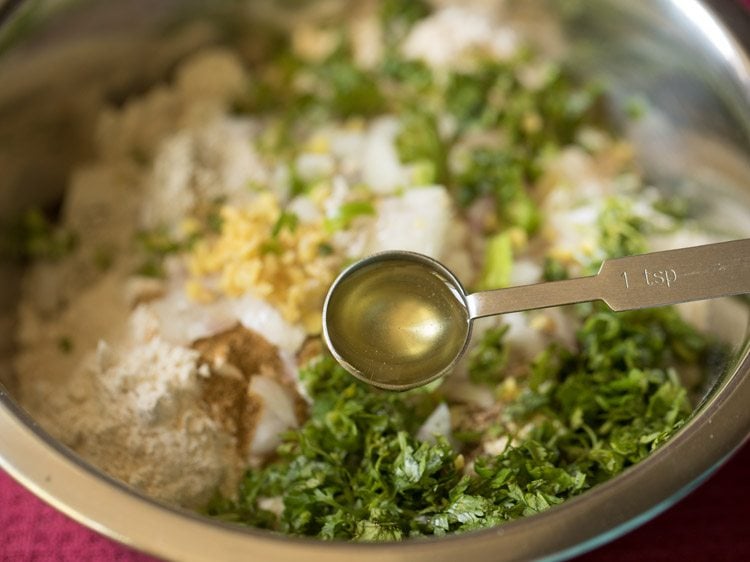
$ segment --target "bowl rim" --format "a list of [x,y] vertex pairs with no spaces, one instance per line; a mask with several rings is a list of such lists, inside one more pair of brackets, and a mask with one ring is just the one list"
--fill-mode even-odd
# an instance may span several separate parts
[[[732,374],[723,379],[685,425],[655,453],[613,479],[544,512],[496,527],[462,534],[392,543],[325,542],[313,539],[290,537],[213,520],[174,506],[168,506],[146,496],[98,470],[49,435],[12,397],[0,382],[0,467],[41,499],[82,524],[124,544],[156,556],[184,560],[242,560],[251,552],[262,560],[279,561],[299,556],[311,561],[348,560],[355,556],[364,562],[386,559],[428,561],[471,556],[483,561],[492,552],[492,559],[559,559],[580,554],[616,538],[663,511],[694,489],[749,438],[750,424],[750,342],[746,341]],[[719,42],[724,62],[750,105],[750,61],[738,42],[706,3],[699,0],[664,0],[675,11],[682,14],[714,49]],[[497,540],[511,540],[512,552],[497,552]],[[614,501],[619,509],[610,509]]]

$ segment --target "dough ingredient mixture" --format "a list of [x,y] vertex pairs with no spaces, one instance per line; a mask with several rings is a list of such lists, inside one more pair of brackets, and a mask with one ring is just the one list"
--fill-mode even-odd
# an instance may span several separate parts
[[170,80],[116,108],[104,108],[98,120],[97,156],[73,174],[57,225],[32,211],[24,219],[24,251],[36,258],[28,270],[20,310],[20,351],[16,359],[21,401],[49,432],[106,472],[156,498],[224,518],[293,534],[377,541],[476,529],[543,510],[606,480],[647,455],[679,427],[690,413],[689,391],[722,348],[700,332],[704,304],[618,315],[592,305],[509,315],[478,323],[470,352],[453,374],[422,389],[394,395],[363,387],[333,363],[320,342],[322,300],[332,279],[350,261],[387,249],[414,250],[442,260],[470,288],[485,289],[589,273],[605,258],[716,239],[695,230],[681,201],[663,199],[639,174],[630,146],[605,126],[602,88],[574,81],[562,63],[536,53],[497,10],[409,1],[363,2],[342,26],[304,22],[270,36],[266,60],[247,63],[232,49],[210,48],[184,61]]

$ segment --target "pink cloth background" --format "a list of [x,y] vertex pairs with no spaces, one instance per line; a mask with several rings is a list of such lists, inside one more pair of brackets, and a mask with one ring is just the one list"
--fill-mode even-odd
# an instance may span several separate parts
[[[743,561],[750,560],[750,445],[749,443],[707,482],[659,517],[621,538],[579,558],[578,562],[622,562],[635,560],[659,562]],[[0,471],[0,562],[44,562],[48,561],[93,562],[155,562],[154,558],[120,545],[78,524],[44,503]]]
[[[671,509],[627,535],[578,558],[578,562],[621,562],[639,560],[646,562],[701,561],[717,562],[750,560],[750,444],[747,444],[707,482]],[[75,562],[152,562],[156,559],[123,546],[80,525],[41,501],[0,470],[0,562],[44,562],[48,561]],[[750,0],[739,0],[740,4],[750,9]]]

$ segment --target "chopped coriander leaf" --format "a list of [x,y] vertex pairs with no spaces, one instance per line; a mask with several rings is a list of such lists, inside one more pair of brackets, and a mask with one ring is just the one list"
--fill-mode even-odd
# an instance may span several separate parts
[[[422,97],[434,86],[434,78],[431,69],[421,61],[407,60],[402,58],[400,54],[393,52],[387,52],[381,66],[382,76],[392,82],[391,88],[398,88],[403,90],[407,99],[411,98]],[[397,99],[389,100],[394,106],[400,106],[402,102]]]
[[275,59],[258,70],[258,75],[242,96],[236,100],[236,111],[258,114],[269,114],[282,111],[282,126],[278,129],[261,144],[261,148],[272,154],[294,144],[285,144],[283,140],[292,140],[289,132],[293,129],[294,123],[302,117],[310,119],[317,114],[319,120],[334,117],[347,117],[355,115],[370,116],[382,112],[385,108],[385,99],[380,90],[376,74],[356,66],[348,43],[342,35],[339,47],[322,62],[311,62],[303,61],[293,53],[287,44]]
[[282,42],[277,48],[275,57],[267,63],[257,68],[252,80],[248,82],[244,92],[234,100],[233,109],[236,113],[246,113],[261,114],[268,113],[282,109],[298,108],[305,105],[306,98],[297,91],[294,84],[295,79],[300,71],[307,67],[305,63],[292,53],[288,42]]
[[456,195],[461,206],[467,206],[480,197],[488,195],[492,196],[500,206],[518,197],[525,189],[523,181],[524,172],[521,165],[515,155],[503,150],[480,147],[472,150],[465,154],[459,170],[455,170]]
[[518,226],[530,235],[539,228],[541,221],[541,214],[536,203],[529,194],[524,180],[525,172],[517,156],[505,151],[486,148],[476,148],[467,154],[460,171],[456,175],[456,196],[461,204],[467,206],[480,197],[490,195],[495,201],[498,218],[505,227]]
[[427,186],[435,184],[437,177],[435,166],[431,161],[427,160],[414,162],[412,165],[411,176],[412,185],[417,186]]
[[546,281],[555,281],[568,279],[569,275],[567,269],[563,263],[554,258],[548,256],[544,258],[543,269],[543,279]]
[[[135,236],[135,244],[142,256],[142,261],[135,273],[147,277],[164,278],[163,260],[168,256],[189,250],[204,236],[212,234],[220,234],[223,224],[221,209],[225,203],[225,197],[218,197],[208,202],[202,202],[193,210],[194,215],[185,219],[181,226],[180,236],[173,234],[166,226],[137,232]],[[104,259],[103,255],[95,259]]]
[[451,75],[445,94],[447,110],[457,118],[460,129],[476,126],[487,128],[497,125],[506,114],[507,104],[511,99],[510,94],[517,86],[510,66],[500,63],[485,62],[480,70],[470,73],[456,73]]
[[205,225],[205,229],[208,233],[217,234],[221,233],[223,225],[223,219],[221,211],[226,202],[226,197],[218,197],[209,204],[202,214],[202,221]]
[[98,247],[95,251],[93,257],[94,264],[98,270],[105,272],[111,268],[114,262],[114,252],[111,248],[105,247]]
[[449,111],[463,124],[469,122],[485,109],[486,103],[487,86],[481,80],[477,80],[475,76],[458,74],[452,76],[446,92],[446,104]]
[[551,148],[563,146],[572,142],[578,129],[585,122],[596,121],[593,117],[597,110],[597,103],[600,98],[600,87],[593,85],[580,87],[574,84],[561,68],[548,68],[546,79],[536,88],[525,88],[518,77],[528,64],[536,64],[532,55],[526,54],[506,63],[485,61],[478,70],[471,73],[452,73],[444,94],[446,109],[457,118],[459,131],[483,130],[501,132],[507,142],[520,151],[519,161],[523,163],[523,176],[532,180],[536,178],[540,170],[539,158],[543,152]]
[[165,229],[161,228],[151,230],[138,232],[135,238],[136,245],[143,256],[142,263],[137,269],[135,273],[142,276],[156,278],[163,278],[165,274],[163,262],[166,257],[177,253],[183,250],[193,242],[195,238],[189,238],[186,240],[179,240],[170,235]]
[[543,89],[543,94],[538,111],[546,117],[546,126],[555,132],[556,141],[560,144],[568,144],[574,141],[576,129],[585,121],[591,124],[599,123],[599,115],[603,91],[601,84],[597,83],[591,83],[581,86],[576,86],[568,73],[560,72],[554,82],[547,88]]
[[151,159],[147,149],[141,146],[136,145],[131,148],[129,152],[133,162],[140,166],[146,167],[150,163]]
[[340,206],[335,216],[326,220],[326,229],[330,232],[346,229],[352,222],[356,218],[362,216],[371,216],[375,215],[375,207],[370,201],[351,201]]
[[607,200],[598,220],[600,232],[599,246],[608,258],[614,258],[644,253],[649,250],[645,235],[647,228],[647,223],[633,212],[632,203],[622,198],[612,197]]
[[61,336],[58,340],[58,347],[61,352],[65,354],[69,354],[72,353],[74,345],[73,344],[73,340],[68,336]]
[[[684,422],[690,410],[685,391],[670,366],[676,356],[685,356],[700,362],[712,345],[683,322],[672,309],[659,309],[620,314],[603,309],[585,322],[578,336],[580,348],[577,353],[553,346],[539,356],[531,368],[531,386],[507,412],[516,420],[544,417],[548,420],[531,431],[530,438],[543,442],[553,438],[561,456],[558,462],[585,471],[590,486],[602,481],[646,456]],[[692,354],[684,355],[679,343],[684,339],[689,340]]]
[[146,258],[136,270],[135,274],[140,276],[158,279],[161,279],[165,277],[165,272],[162,264],[162,260],[151,256]]
[[625,110],[627,116],[632,120],[636,121],[642,119],[646,114],[648,110],[648,102],[643,96],[636,95],[629,98],[626,103]]
[[384,30],[386,45],[391,46],[400,41],[405,37],[411,27],[418,21],[426,17],[430,12],[430,8],[428,3],[422,0],[386,0],[381,3],[379,12],[381,24]]
[[329,102],[331,112],[341,117],[360,116],[371,116],[383,112],[385,108],[385,99],[381,93],[376,79],[372,74],[357,67],[349,57],[337,57],[318,68],[317,72],[320,78],[331,90]]
[[318,245],[318,250],[319,254],[325,256],[332,255],[334,252],[334,248],[331,244],[324,242],[323,242]]
[[[274,160],[284,157],[289,157],[293,152],[292,147],[296,146],[293,140],[293,119],[289,118],[273,119],[264,129],[255,142],[255,149],[262,155],[270,160]],[[265,186],[259,186],[249,185],[251,189],[259,187],[262,189]]]
[[581,358],[592,369],[612,369],[627,370],[635,368],[665,368],[670,365],[681,362],[690,363],[701,363],[710,345],[709,341],[683,320],[675,309],[669,307],[617,313],[612,313],[602,305],[594,305],[594,312],[587,317],[579,335],[582,348]]
[[282,245],[277,238],[271,238],[261,244],[261,254],[273,254],[280,255],[283,253],[283,249]]
[[678,221],[683,221],[690,217],[694,212],[689,201],[685,198],[677,195],[674,195],[661,198],[654,203],[653,208],[659,212],[674,218]]
[[430,162],[434,167],[435,180],[439,183],[444,184],[448,181],[447,148],[441,137],[436,117],[431,113],[415,108],[406,113],[402,121],[401,129],[396,139],[396,145],[400,159],[404,163],[419,163]]
[[311,185],[302,178],[297,170],[297,165],[293,162],[288,165],[289,175],[289,182],[290,192],[292,197],[305,194],[311,189]]
[[500,218],[509,226],[517,226],[524,230],[527,234],[533,234],[539,228],[541,221],[541,213],[536,202],[524,192],[519,192],[516,197],[506,203],[499,211]]
[[504,371],[508,360],[508,347],[504,342],[504,338],[508,330],[508,325],[489,329],[482,337],[479,343],[472,350],[469,355],[469,376],[472,382],[483,384],[494,385],[498,384],[505,375]]
[[153,229],[155,230],[142,231],[136,234],[136,242],[143,250],[149,254],[156,256],[164,256],[176,253],[180,250],[182,246],[180,242],[167,233],[166,229]]
[[223,226],[223,219],[220,212],[212,212],[207,216],[206,221],[208,230],[212,233],[216,234],[220,234]]
[[295,231],[299,223],[299,217],[294,213],[290,211],[283,211],[273,226],[271,232],[272,239],[277,239],[281,232],[281,231],[285,229],[292,233]]
[[4,227],[0,244],[0,255],[15,260],[36,259],[40,260],[57,261],[71,254],[78,247],[78,235],[71,230],[53,224],[40,209],[34,208],[25,212],[20,221]]

